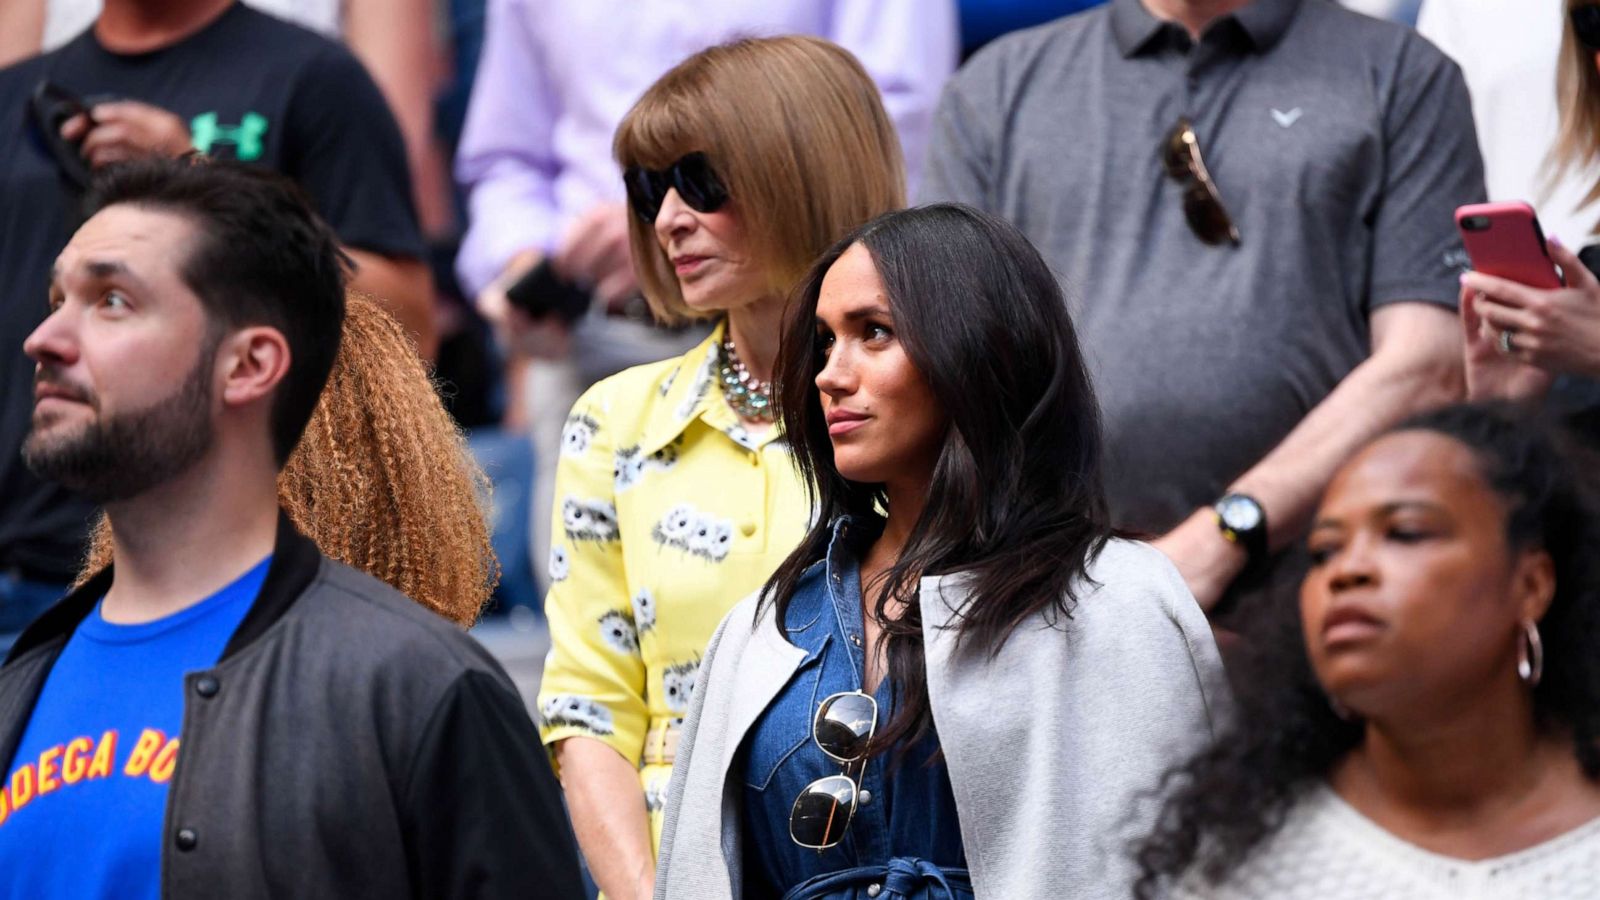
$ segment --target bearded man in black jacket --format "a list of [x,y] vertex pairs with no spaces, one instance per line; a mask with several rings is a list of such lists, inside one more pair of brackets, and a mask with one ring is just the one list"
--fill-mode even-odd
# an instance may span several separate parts
[[113,529],[116,562],[29,626],[0,670],[0,747],[8,776],[0,790],[0,895],[49,897],[581,897],[575,852],[552,772],[519,696],[495,661],[463,632],[375,579],[322,556],[277,507],[276,477],[312,413],[339,345],[346,277],[336,237],[281,176],[231,165],[151,161],[110,168],[93,185],[89,217],[57,259],[51,280],[49,315],[24,345],[36,364],[34,412],[23,454],[31,468],[103,504]]

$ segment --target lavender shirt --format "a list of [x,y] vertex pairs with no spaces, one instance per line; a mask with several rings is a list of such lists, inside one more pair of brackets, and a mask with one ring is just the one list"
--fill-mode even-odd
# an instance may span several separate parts
[[530,247],[552,252],[571,221],[598,202],[623,199],[620,175],[610,153],[614,128],[639,96],[664,72],[696,51],[734,37],[801,33],[827,37],[855,54],[877,83],[899,132],[913,185],[922,159],[935,103],[956,62],[958,43],[956,11],[951,0],[633,0],[624,7],[573,0],[489,0],[487,36],[456,164],[457,177],[469,193],[470,222],[457,263],[464,287],[474,294],[492,280],[518,251]]

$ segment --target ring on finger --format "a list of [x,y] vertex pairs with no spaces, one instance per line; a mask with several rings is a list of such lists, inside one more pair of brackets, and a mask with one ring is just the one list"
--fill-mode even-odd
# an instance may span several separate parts
[[1498,347],[1501,353],[1508,356],[1514,354],[1516,348],[1514,344],[1515,330],[1508,328],[1500,331],[1498,339]]

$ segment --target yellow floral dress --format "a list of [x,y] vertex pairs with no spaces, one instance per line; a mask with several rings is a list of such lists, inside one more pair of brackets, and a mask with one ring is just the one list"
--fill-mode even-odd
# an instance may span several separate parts
[[716,348],[726,324],[685,356],[624,371],[595,385],[579,399],[565,425],[555,487],[547,612],[552,642],[539,693],[541,738],[547,746],[574,735],[602,740],[638,766],[654,842],[659,846],[661,815],[680,723],[688,708],[701,656],[719,621],[733,605],[760,586],[803,536],[811,517],[791,456],[775,428],[753,437],[725,402],[719,380]]

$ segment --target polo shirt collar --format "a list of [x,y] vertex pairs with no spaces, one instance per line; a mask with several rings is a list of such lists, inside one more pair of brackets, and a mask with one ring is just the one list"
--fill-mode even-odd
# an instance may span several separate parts
[[[1267,50],[1283,36],[1303,0],[1255,0],[1231,15],[1238,23],[1258,52]],[[1167,23],[1153,15],[1140,0],[1113,0],[1110,4],[1110,25],[1115,43],[1124,57],[1131,57],[1146,49]]]

